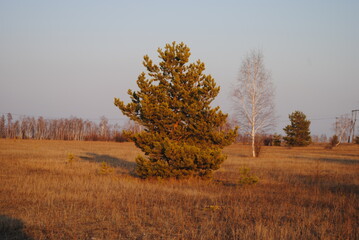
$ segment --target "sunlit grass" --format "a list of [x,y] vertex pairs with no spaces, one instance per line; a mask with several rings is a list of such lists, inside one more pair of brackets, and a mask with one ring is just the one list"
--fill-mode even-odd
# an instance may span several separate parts
[[[324,146],[311,146],[303,148],[262,147],[261,157],[254,159],[250,157],[250,147],[241,145],[233,145],[226,148],[227,159],[212,181],[205,181],[197,179],[180,180],[144,181],[133,176],[134,159],[141,152],[131,143],[11,140],[2,140],[0,142],[0,226],[1,238],[16,236],[27,236],[34,239],[209,239],[359,239],[359,217],[359,145],[342,145],[332,150],[324,149]],[[259,178],[258,184],[239,184],[241,168],[248,168],[252,174]],[[23,228],[5,226],[14,222]]]

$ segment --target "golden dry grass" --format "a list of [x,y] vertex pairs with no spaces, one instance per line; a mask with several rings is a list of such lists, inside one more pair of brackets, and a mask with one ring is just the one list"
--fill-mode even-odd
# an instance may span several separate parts
[[[0,239],[7,239],[359,239],[359,145],[344,145],[332,150],[327,150],[322,146],[312,146],[304,148],[263,147],[261,158],[251,159],[249,146],[233,145],[224,150],[229,156],[221,169],[216,172],[214,180],[204,181],[195,179],[181,180],[144,181],[132,176],[131,171],[134,167],[134,159],[140,152],[131,143],[13,140],[0,139]],[[238,184],[240,166],[247,166],[260,180],[258,184],[250,186],[242,186]]]

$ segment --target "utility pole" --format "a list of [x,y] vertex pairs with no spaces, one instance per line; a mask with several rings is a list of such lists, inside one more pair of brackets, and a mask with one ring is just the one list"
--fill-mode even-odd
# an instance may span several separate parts
[[355,127],[357,116],[358,111],[359,113],[359,109],[355,110],[352,110],[352,130],[351,128],[352,134],[352,142],[354,141],[355,135]]

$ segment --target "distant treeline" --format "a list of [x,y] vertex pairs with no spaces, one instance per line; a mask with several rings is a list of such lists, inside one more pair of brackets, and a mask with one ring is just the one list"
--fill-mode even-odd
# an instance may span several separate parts
[[[75,117],[56,119],[46,119],[42,117],[34,118],[36,117],[28,117],[24,116],[15,120],[10,112],[5,116],[3,114],[0,118],[0,138],[34,139],[63,140],[73,140],[96,141],[126,141],[129,139],[123,133],[122,128],[117,124],[111,125],[106,117],[102,117],[99,123],[94,122]],[[140,131],[139,127],[129,122],[125,127],[125,128],[133,132]]]
[[[0,138],[34,139],[63,140],[99,141],[115,141],[120,142],[129,141],[129,133],[136,133],[141,131],[141,127],[137,124],[131,121],[121,126],[118,124],[111,125],[106,117],[102,117],[99,123],[75,117],[56,119],[46,119],[43,117],[37,117],[39,118],[25,116],[14,119],[11,113],[9,113],[0,117]],[[263,145],[276,145],[273,141],[281,142],[281,135],[262,135],[261,138],[263,142]],[[249,144],[251,140],[249,134],[240,133],[237,137],[236,142],[245,144]],[[319,135],[321,136],[312,135],[313,142],[327,142],[328,138],[325,134]],[[236,125],[235,121],[231,120],[221,127],[222,130],[229,129]]]

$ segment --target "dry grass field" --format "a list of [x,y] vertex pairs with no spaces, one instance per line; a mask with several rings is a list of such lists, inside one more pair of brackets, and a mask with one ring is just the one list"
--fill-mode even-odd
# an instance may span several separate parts
[[[140,153],[132,143],[53,141],[19,140],[8,140],[0,139],[0,239],[359,239],[359,145],[342,145],[332,150],[324,149],[324,146],[312,146],[303,148],[263,147],[260,158],[254,159],[250,158],[250,147],[241,145],[233,145],[224,149],[229,158],[216,173],[213,180],[207,181],[195,179],[183,180],[142,180],[135,177],[131,172],[135,166],[134,159]],[[244,166],[250,168],[251,173],[259,177],[259,182],[254,185],[239,185],[239,169]]]

